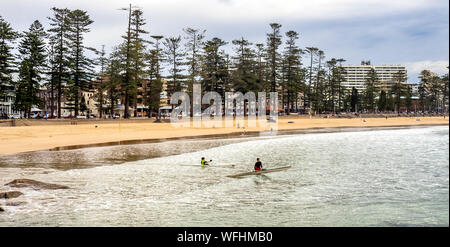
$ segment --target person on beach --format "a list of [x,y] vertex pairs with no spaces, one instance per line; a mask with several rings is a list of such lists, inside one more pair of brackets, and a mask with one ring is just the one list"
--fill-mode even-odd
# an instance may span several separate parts
[[[209,164],[205,159],[205,157],[202,157],[201,160],[201,166],[204,167],[209,165]],[[209,161],[212,162],[212,160]]]
[[260,158],[257,158],[257,161],[254,166],[255,171],[261,171],[263,166],[262,165],[261,160],[260,162]]

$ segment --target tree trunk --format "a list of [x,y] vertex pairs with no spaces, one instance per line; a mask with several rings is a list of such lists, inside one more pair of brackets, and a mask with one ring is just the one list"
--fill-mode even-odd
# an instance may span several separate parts
[[129,118],[129,90],[130,76],[129,72],[130,68],[130,60],[131,32],[131,13],[132,9],[130,3],[129,10],[129,19],[127,37],[127,47],[126,62],[126,66],[125,85],[126,89],[125,90],[125,103],[124,108],[125,106],[124,112],[124,116],[125,118]]
[[[50,94],[51,93],[50,97],[51,97],[50,107],[51,111],[51,118],[55,117],[54,116],[54,85],[52,80],[51,85],[51,90]],[[53,78],[52,79],[53,81]]]
[[125,97],[124,108],[125,106],[124,111],[124,118],[129,118],[129,107],[128,109],[129,102],[129,98],[128,87],[125,91]]
[[110,118],[113,118],[114,114],[114,98],[113,91],[112,87],[109,91],[110,103]]

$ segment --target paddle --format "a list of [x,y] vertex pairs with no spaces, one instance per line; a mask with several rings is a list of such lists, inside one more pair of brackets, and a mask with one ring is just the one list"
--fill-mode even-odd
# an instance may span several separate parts
[[206,167],[211,165],[212,161],[211,159],[210,161],[206,163],[205,161],[206,164],[201,167]]
[[[235,168],[235,164],[225,163],[218,163],[214,165],[212,165],[213,160],[209,160],[206,165],[202,166],[203,167],[223,168]],[[188,165],[186,166],[190,166],[192,165]]]

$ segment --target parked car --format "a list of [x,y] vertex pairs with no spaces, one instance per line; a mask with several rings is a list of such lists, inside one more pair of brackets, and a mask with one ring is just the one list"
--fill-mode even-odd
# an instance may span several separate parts
[[35,112],[36,113],[31,113],[31,116],[29,117],[36,119],[41,119],[42,117],[41,113],[37,113]]
[[50,119],[55,119],[58,117],[56,115],[52,116],[49,114],[48,114],[43,118]]
[[87,117],[83,115],[80,115],[75,118],[79,119],[86,119]]
[[18,113],[12,113],[14,114],[10,114],[9,117],[9,118],[14,119],[20,119],[21,117],[22,116]]

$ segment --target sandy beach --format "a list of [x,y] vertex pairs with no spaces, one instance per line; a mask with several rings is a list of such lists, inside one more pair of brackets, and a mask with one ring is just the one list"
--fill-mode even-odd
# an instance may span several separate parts
[[[77,125],[61,124],[56,121],[47,121],[44,126],[41,119],[30,126],[4,127],[0,127],[0,155],[50,149],[61,147],[79,145],[85,145],[106,143],[117,144],[121,141],[144,140],[157,140],[173,138],[193,137],[213,135],[246,133],[260,131],[258,127],[242,128],[184,128],[175,128],[169,123],[155,123],[151,120],[145,120],[135,121],[131,120],[109,121],[79,121]],[[448,117],[399,117],[384,119],[386,118],[353,118],[349,119],[341,118],[311,118],[292,116],[279,117],[278,126],[278,130],[295,130],[317,128],[360,127],[377,127],[400,126],[431,125],[449,125]]]

